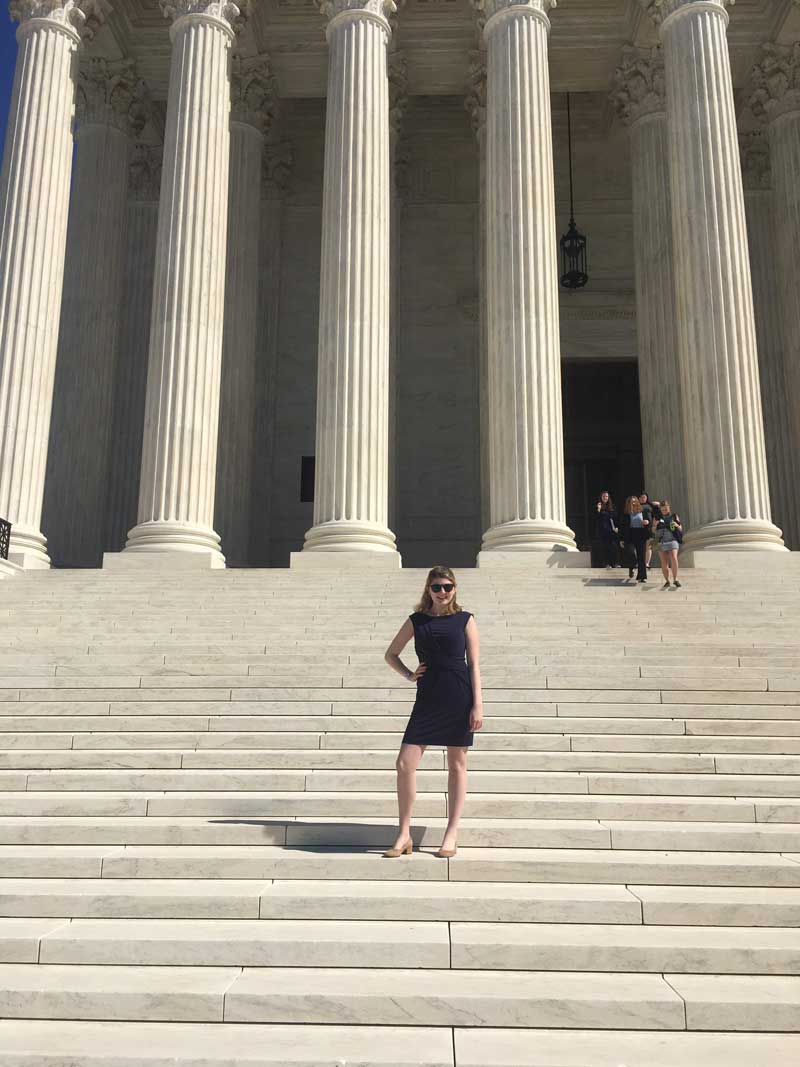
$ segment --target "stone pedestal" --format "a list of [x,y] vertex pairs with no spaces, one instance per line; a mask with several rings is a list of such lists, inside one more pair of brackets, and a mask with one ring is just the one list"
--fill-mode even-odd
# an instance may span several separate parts
[[665,60],[679,347],[683,397],[690,528],[685,547],[693,549],[784,549],[779,530],[771,522],[748,248],[727,35],[726,0],[654,0]]
[[668,499],[685,521],[692,522],[687,503],[675,289],[671,199],[669,181],[663,58],[660,48],[648,50],[625,49],[612,98],[620,117],[630,130],[634,234],[638,360],[645,484],[654,500]]
[[213,527],[220,391],[226,258],[230,135],[229,52],[240,11],[233,3],[204,0],[161,0],[165,14],[174,19],[171,29],[172,49],[156,259],[138,522],[129,534],[126,552],[189,551],[221,559],[220,540]]
[[41,521],[62,292],[73,143],[71,129],[75,96],[75,57],[87,11],[94,12],[93,4],[71,0],[13,0],[10,14],[21,23],[17,34],[19,45],[0,182],[0,485],[0,516],[12,522],[10,561],[27,568],[50,567]]
[[[750,107],[758,117],[767,121],[770,147],[774,208],[781,225],[776,226],[771,283],[777,286],[782,324],[783,358],[788,400],[785,412],[788,416],[790,441],[789,450],[797,467],[800,455],[800,297],[797,292],[800,281],[800,40],[792,46],[765,45],[763,58],[753,71],[754,91],[750,99]],[[800,485],[794,470],[791,483],[783,483],[780,490],[787,494],[785,535],[791,538],[792,547],[800,548]],[[777,513],[778,503],[773,496],[773,502]],[[770,414],[765,410],[765,421]]]
[[123,289],[127,226],[130,139],[142,131],[147,115],[145,99],[132,63],[92,58],[82,60],[78,76],[76,151],[68,233],[65,276],[44,502],[44,527],[47,531],[52,559],[58,565],[81,567],[100,566],[105,545],[109,451],[118,326],[124,300]]
[[566,527],[560,370],[559,313],[551,118],[547,46],[551,0],[482,0],[486,16],[484,32],[487,47],[486,260],[490,445],[490,527],[484,535],[482,551],[552,551],[555,547],[574,549],[574,534]]
[[266,55],[247,59],[236,57],[233,66],[229,192],[228,205],[228,243],[219,435],[216,482],[215,527],[219,532],[228,565],[243,566],[249,562],[254,475],[255,471],[256,365],[259,304],[262,171],[265,135],[272,121],[276,104],[274,81]]
[[781,311],[781,289],[776,283],[775,272],[776,228],[768,140],[763,132],[757,131],[741,135],[740,139],[746,215],[753,293],[770,496],[774,521],[782,529],[784,541],[790,548],[799,547],[800,525],[796,468],[784,358],[783,326]]
[[321,9],[328,19],[329,63],[323,204],[314,524],[305,537],[304,551],[395,553],[395,538],[388,526],[388,445],[390,321],[390,157],[387,52],[390,30],[387,16],[394,10],[393,0],[322,0]]

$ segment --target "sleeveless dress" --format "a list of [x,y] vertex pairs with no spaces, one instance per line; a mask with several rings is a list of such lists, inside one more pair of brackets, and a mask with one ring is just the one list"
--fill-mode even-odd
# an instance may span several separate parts
[[415,648],[419,662],[427,664],[427,669],[417,682],[417,697],[403,739],[403,743],[440,746],[469,747],[473,745],[473,734],[469,728],[470,713],[473,705],[473,692],[466,657],[466,643],[465,630],[471,614],[465,610],[453,614],[436,617],[418,611],[410,616],[414,628]]

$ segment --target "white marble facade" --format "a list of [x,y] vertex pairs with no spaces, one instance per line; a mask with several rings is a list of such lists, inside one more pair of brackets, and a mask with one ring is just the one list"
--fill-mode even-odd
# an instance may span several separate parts
[[[439,559],[463,567],[494,553],[574,550],[566,488],[574,442],[592,442],[562,415],[561,366],[637,365],[645,481],[653,496],[669,495],[691,526],[688,542],[698,550],[800,548],[800,197],[800,2],[734,6],[726,0],[428,0],[111,0],[11,0],[20,48],[0,188],[0,513],[14,523],[11,559],[26,566],[100,566],[105,553],[199,553],[213,566],[279,566],[331,552],[420,566]],[[590,285],[574,293],[558,288],[557,238],[569,218],[565,92],[571,92],[576,215],[589,240]],[[313,501],[300,497],[304,457],[315,462]]]

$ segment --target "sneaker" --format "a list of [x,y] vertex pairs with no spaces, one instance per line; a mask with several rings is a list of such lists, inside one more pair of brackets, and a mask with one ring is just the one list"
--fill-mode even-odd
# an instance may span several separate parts
[[631,579],[634,577],[634,572],[632,568],[630,568],[628,574],[628,578]]
[[677,588],[681,588],[681,584],[680,581],[676,580],[674,582],[674,587]]
[[670,587],[670,582],[668,581],[666,581],[662,587],[662,589],[669,589]]
[[637,583],[644,583],[648,580],[645,578],[637,578]]

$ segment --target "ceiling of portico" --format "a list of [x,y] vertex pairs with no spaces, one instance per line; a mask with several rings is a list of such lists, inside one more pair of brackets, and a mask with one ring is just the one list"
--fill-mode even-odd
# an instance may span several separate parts
[[[551,83],[554,91],[603,92],[609,88],[624,44],[633,42],[645,46],[656,42],[655,32],[638,0],[561,0],[551,12]],[[395,45],[406,56],[410,93],[414,95],[463,95],[468,91],[469,55],[478,45],[474,14],[469,0],[406,0],[398,16]],[[281,97],[289,99],[325,96],[327,48],[323,20],[313,0],[254,0],[253,13],[237,47],[245,54],[270,53]],[[166,99],[170,46],[167,20],[163,17],[157,0],[113,0],[113,10],[90,50],[96,54],[135,57],[139,71],[155,99]],[[730,10],[729,36],[735,85],[744,85],[762,42],[800,35],[800,7],[789,0],[738,0]]]

